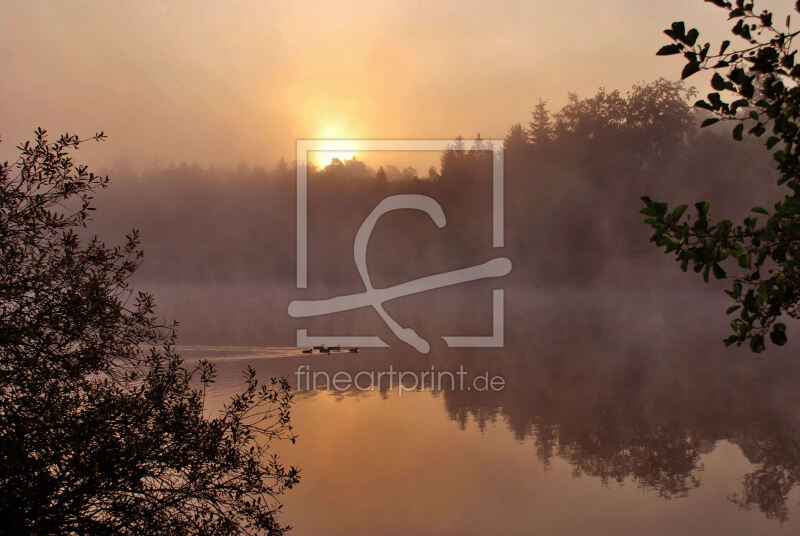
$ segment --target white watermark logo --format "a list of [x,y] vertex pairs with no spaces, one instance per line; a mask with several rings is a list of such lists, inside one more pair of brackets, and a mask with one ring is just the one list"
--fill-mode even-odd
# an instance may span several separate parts
[[351,391],[396,391],[400,398],[405,392],[426,390],[437,391],[449,390],[454,391],[498,392],[505,388],[505,378],[497,375],[490,375],[488,371],[473,376],[460,365],[457,371],[438,370],[432,365],[430,370],[418,371],[395,370],[391,365],[387,370],[373,371],[364,370],[354,373],[339,371],[332,374],[326,371],[312,371],[309,365],[304,364],[297,367],[294,375],[296,379],[296,390],[301,391],[331,390],[340,392]]
[[[353,244],[354,261],[365,288],[364,292],[317,300],[295,300],[290,303],[288,309],[290,316],[297,318],[321,316],[366,307],[372,307],[396,337],[421,353],[430,352],[430,344],[412,328],[401,326],[383,307],[384,302],[394,299],[483,279],[503,277],[511,271],[511,261],[505,257],[496,257],[481,264],[424,277],[390,287],[377,289],[373,287],[367,266],[367,247],[375,225],[382,216],[396,210],[415,210],[425,212],[440,229],[446,225],[445,213],[439,203],[429,196],[416,194],[391,195],[379,202],[360,226]],[[307,161],[309,151],[331,151],[340,150],[336,142],[346,142],[347,148],[362,151],[430,150],[447,151],[449,142],[442,140],[299,140],[297,146],[297,288],[307,288],[308,231],[307,216],[308,172]],[[493,289],[492,336],[442,336],[448,347],[503,347],[504,318],[503,289]],[[493,154],[492,180],[493,248],[503,247],[503,163],[502,140],[489,140],[489,149]],[[379,337],[349,336],[309,336],[306,329],[298,329],[297,334],[297,346],[326,345],[330,346],[383,347],[389,346]],[[466,150],[488,150],[480,143],[486,140],[475,140],[475,148]]]

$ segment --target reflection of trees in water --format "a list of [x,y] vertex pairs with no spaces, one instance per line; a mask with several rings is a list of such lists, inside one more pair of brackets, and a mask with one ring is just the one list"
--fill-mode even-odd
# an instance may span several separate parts
[[[742,487],[730,490],[730,500],[744,508],[757,508],[769,518],[784,522],[788,517],[788,495],[800,486],[800,372],[796,348],[756,359],[747,351],[726,348],[707,333],[709,327],[701,305],[692,297],[690,314],[681,299],[610,292],[615,303],[596,292],[575,297],[558,291],[556,302],[508,292],[505,349],[438,352],[423,356],[402,347],[386,353],[364,353],[342,358],[311,358],[313,371],[346,372],[400,370],[409,371],[456,370],[461,366],[470,373],[500,375],[506,379],[506,387],[497,393],[447,389],[440,395],[450,418],[461,428],[476,426],[483,431],[498,422],[518,441],[530,443],[544,466],[559,458],[572,465],[575,475],[596,478],[604,485],[629,482],[664,499],[687,497],[702,484],[704,454],[712,453],[720,440],[739,446],[745,458],[756,466],[742,478]],[[550,313],[550,317],[530,320],[521,304]],[[283,373],[292,375],[300,362],[292,358]],[[709,304],[708,314],[716,318],[716,304]],[[383,395],[395,390],[382,383]],[[364,395],[354,391],[341,396]]]
[[[701,455],[713,451],[714,442],[693,435],[684,430],[668,426],[661,426],[648,420],[641,415],[633,415],[631,421],[617,421],[619,416],[604,412],[582,422],[558,423],[536,417],[526,431],[513,431],[518,440],[532,440],[538,457],[547,468],[555,456],[572,464],[575,477],[585,475],[597,478],[605,485],[614,482],[621,484],[628,478],[645,490],[652,490],[665,499],[688,496],[689,492],[702,484],[699,474],[703,469],[700,459]],[[460,427],[465,428],[471,419],[482,429],[489,423],[497,420],[499,410],[483,408],[449,408],[450,417],[458,422]]]
[[448,409],[450,418],[456,422],[461,430],[465,430],[470,420],[474,421],[480,430],[485,430],[488,424],[496,422],[500,412],[499,408],[494,408],[475,406],[470,407],[463,407]]
[[[535,308],[552,311],[552,320],[541,319],[531,326],[509,292],[505,349],[438,352],[423,356],[406,349],[331,357],[309,357],[269,360],[271,375],[288,375],[292,380],[299,365],[308,362],[313,371],[347,372],[399,370],[423,372],[431,369],[456,371],[461,366],[470,373],[500,375],[506,379],[506,387],[497,393],[447,389],[433,394],[441,397],[448,415],[460,428],[476,426],[483,431],[495,423],[506,428],[517,441],[529,443],[544,466],[559,458],[570,464],[576,476],[590,476],[605,485],[629,483],[664,499],[685,498],[703,483],[703,455],[712,453],[721,440],[739,446],[745,458],[756,466],[743,477],[740,489],[730,489],[730,500],[744,508],[757,508],[769,518],[784,522],[788,517],[788,495],[800,486],[800,411],[800,366],[796,350],[755,358],[747,351],[725,349],[717,340],[697,334],[708,329],[702,311],[695,308],[691,314],[672,314],[687,304],[658,298],[654,303],[666,320],[657,323],[655,313],[633,295],[618,293],[638,314],[621,311],[617,302],[613,314],[598,295],[585,295],[574,301],[561,292],[558,298],[560,310],[537,303]],[[380,394],[391,398],[397,392],[383,378]],[[371,394],[353,390],[339,396],[367,396]],[[531,340],[539,341],[536,351],[525,350]],[[681,338],[659,337],[657,333],[681,334]],[[627,330],[614,328],[621,321]],[[317,396],[305,391],[298,396]],[[717,315],[712,303],[709,314]],[[527,296],[517,298],[530,303]]]
[[[784,435],[781,431],[754,429],[733,433],[729,436],[705,437],[696,431],[674,425],[664,426],[641,415],[626,415],[632,419],[618,420],[620,416],[605,413],[583,422],[556,423],[537,417],[525,432],[513,431],[518,439],[531,440],[535,446],[537,456],[547,468],[555,456],[573,465],[574,475],[598,478],[604,486],[612,482],[622,484],[628,479],[644,490],[653,492],[663,499],[687,497],[692,490],[701,487],[702,455],[713,452],[717,441],[725,439],[739,446],[747,460],[759,467],[744,476],[742,491],[730,494],[729,499],[743,508],[756,507],[768,517],[782,522],[788,519],[787,495],[800,483],[800,437]],[[496,420],[502,409],[474,408],[449,408],[449,415],[464,429],[471,419],[481,428]]]
[[690,490],[700,486],[699,472],[703,470],[699,460],[708,444],[674,430],[662,429],[645,422],[634,423],[632,429],[615,429],[600,421],[592,429],[566,430],[551,426],[549,436],[535,438],[540,458],[547,453],[553,453],[573,465],[576,477],[582,474],[599,478],[605,486],[612,480],[622,484],[627,477],[633,480],[639,487],[656,491],[659,496],[665,499],[688,496]]
[[[731,490],[730,500],[743,508],[758,508],[768,519],[788,520],[788,495],[800,482],[800,418],[798,414],[800,367],[792,356],[757,359],[747,354],[727,351],[714,340],[698,349],[694,333],[706,329],[699,314],[671,321],[675,330],[687,338],[668,349],[652,339],[653,328],[628,329],[624,337],[612,335],[614,320],[590,310],[582,317],[573,315],[574,331],[568,329],[560,339],[554,326],[539,326],[553,350],[542,349],[541,355],[511,359],[512,352],[492,371],[507,378],[507,388],[497,393],[445,392],[448,415],[463,427],[473,420],[481,429],[496,421],[501,421],[518,440],[531,442],[545,467],[556,457],[570,463],[576,476],[584,475],[599,479],[602,484],[629,482],[664,499],[686,497],[702,484],[703,455],[713,452],[717,442],[725,440],[740,447],[744,457],[756,467],[742,478],[741,490]],[[486,358],[466,356],[466,368],[479,370]],[[513,336],[519,326],[511,326],[511,347],[519,347]],[[591,340],[574,336],[574,332],[596,334]],[[527,338],[538,336],[529,329],[522,330]],[[643,310],[643,324],[649,316]]]
[[744,437],[736,440],[747,459],[760,467],[744,476],[742,493],[732,493],[729,499],[745,509],[755,506],[770,519],[776,519],[782,522],[788,519],[787,497],[791,490],[800,483],[800,442],[796,436],[778,435],[766,438]]

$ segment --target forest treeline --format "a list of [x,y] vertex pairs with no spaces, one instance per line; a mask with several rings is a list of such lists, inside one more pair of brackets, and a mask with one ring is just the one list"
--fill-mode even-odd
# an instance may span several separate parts
[[[734,142],[726,128],[698,128],[702,119],[689,103],[693,91],[679,83],[663,79],[637,85],[626,92],[601,90],[586,99],[570,93],[566,106],[554,112],[541,100],[526,120],[511,127],[505,139],[505,253],[515,265],[506,285],[524,291],[539,288],[617,286],[641,288],[679,285],[696,290],[696,282],[677,274],[672,262],[648,244],[649,230],[641,224],[639,197],[646,194],[672,202],[700,199],[711,201],[717,216],[735,216],[774,197],[775,172],[769,156],[757,142]],[[183,164],[149,169],[138,175],[110,169],[114,185],[98,199],[97,227],[109,241],[124,234],[132,225],[140,230],[146,255],[139,277],[150,284],[191,284],[201,292],[210,292],[210,284],[251,285],[280,290],[285,299],[263,314],[283,316],[295,282],[295,168],[282,162],[271,170],[242,166],[234,170]],[[413,192],[429,194],[440,202],[448,219],[447,227],[438,230],[426,216],[410,212],[382,218],[373,235],[368,258],[374,285],[381,286],[485,261],[498,253],[491,248],[491,151],[467,151],[459,139],[441,156],[441,166],[420,177],[411,169],[371,168],[358,159],[337,162],[309,172],[309,290],[319,297],[363,288],[353,263],[352,243],[357,227],[379,200],[393,193]]]

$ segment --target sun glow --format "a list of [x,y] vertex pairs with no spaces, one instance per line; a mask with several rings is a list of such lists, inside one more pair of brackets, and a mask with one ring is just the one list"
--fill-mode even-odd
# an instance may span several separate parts
[[330,164],[333,160],[337,158],[343,162],[346,160],[350,160],[356,157],[358,153],[353,150],[334,150],[330,151],[315,151],[311,152],[310,158],[313,164],[320,168],[322,168]]
[[350,160],[358,156],[357,145],[357,141],[352,139],[354,136],[348,136],[346,130],[336,123],[328,123],[320,129],[320,134],[319,139],[324,141],[320,150],[312,152],[309,156],[310,161],[316,166],[321,168],[330,164],[334,159],[338,159],[342,161]]

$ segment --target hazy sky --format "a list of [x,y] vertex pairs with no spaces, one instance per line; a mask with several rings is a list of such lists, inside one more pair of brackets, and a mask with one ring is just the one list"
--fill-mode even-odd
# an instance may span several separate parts
[[[512,123],[525,120],[540,96],[556,109],[565,102],[568,90],[587,97],[600,87],[627,89],[634,83],[664,76],[675,79],[681,67],[681,58],[656,58],[653,53],[668,40],[660,32],[677,18],[700,28],[702,38],[721,39],[727,26],[721,10],[700,0],[561,0],[434,2],[430,0],[396,1],[277,2],[257,1],[31,2],[0,0],[0,130],[3,156],[36,127],[87,134],[104,129],[110,141],[83,153],[89,163],[108,164],[121,157],[137,167],[156,160],[163,164],[184,161],[220,165],[253,164],[272,165],[280,156],[292,160],[296,138],[451,138],[457,136],[503,137]],[[791,6],[791,1],[756,2],[763,7]]]

